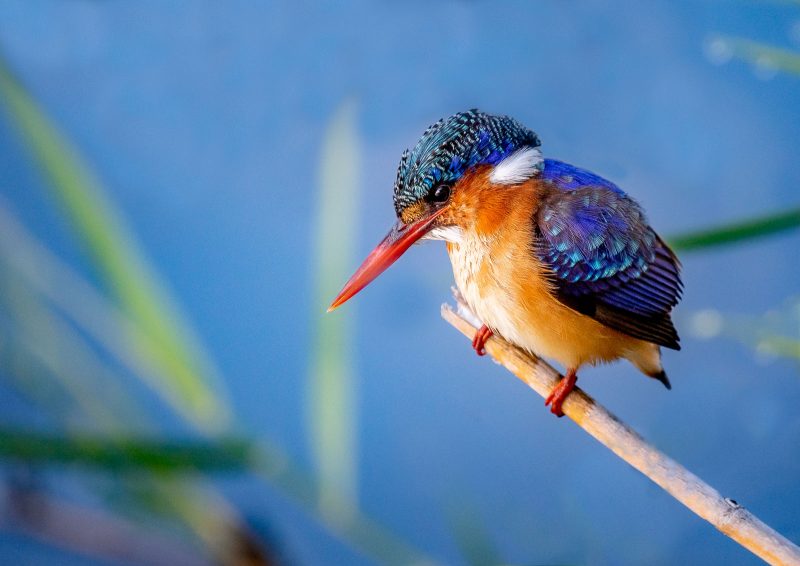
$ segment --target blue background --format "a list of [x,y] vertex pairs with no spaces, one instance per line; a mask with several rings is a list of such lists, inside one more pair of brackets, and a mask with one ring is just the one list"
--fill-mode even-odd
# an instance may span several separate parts
[[[363,168],[356,257],[363,257],[393,223],[391,191],[399,156],[436,119],[470,107],[512,115],[540,134],[545,155],[583,166],[614,181],[644,204],[654,228],[666,236],[797,205],[800,180],[800,77],[731,60],[721,66],[710,51],[717,33],[797,50],[798,6],[791,3],[745,2],[530,2],[156,3],[23,1],[0,5],[0,48],[16,75],[98,175],[222,371],[242,431],[273,441],[303,468],[312,469],[303,410],[314,327],[326,308],[315,299],[313,252],[321,143],[330,118],[345,100],[356,100]],[[474,357],[467,342],[439,318],[439,305],[448,297],[452,276],[443,246],[432,244],[417,247],[337,315],[352,320],[357,385],[359,503],[362,510],[430,557],[449,564],[465,561],[453,536],[452,515],[466,509],[487,533],[504,562],[533,564],[757,564],[758,560],[694,515],[567,420],[553,418],[537,396],[491,361]],[[768,310],[789,318],[791,336],[797,340],[798,235],[791,233],[744,245],[682,254],[686,294],[675,315],[684,350],[664,353],[673,388],[669,393],[625,364],[582,370],[581,386],[668,454],[794,541],[800,540],[800,378],[795,360],[757,355],[754,344],[724,335],[702,341],[691,333],[695,313],[709,309],[755,325]],[[30,230],[73,266],[94,278],[85,253],[44,188],[45,183],[5,113],[0,114],[0,192]],[[295,563],[371,563],[271,488],[255,481],[227,478],[220,485],[250,518],[267,523]],[[8,563],[85,562],[17,535],[0,534],[0,559]]]

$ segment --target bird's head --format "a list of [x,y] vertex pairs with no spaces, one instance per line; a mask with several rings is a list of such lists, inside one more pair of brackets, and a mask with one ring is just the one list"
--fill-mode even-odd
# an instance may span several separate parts
[[459,232],[459,218],[463,213],[456,204],[459,196],[467,197],[464,190],[471,174],[484,168],[488,168],[486,180],[489,185],[506,186],[520,184],[540,172],[543,166],[537,135],[510,117],[490,115],[473,109],[440,120],[425,131],[413,150],[406,150],[401,158],[394,187],[394,205],[398,220],[387,235],[369,255],[334,300],[329,309],[333,310],[348,300],[391,265],[412,245],[423,238],[457,241]]

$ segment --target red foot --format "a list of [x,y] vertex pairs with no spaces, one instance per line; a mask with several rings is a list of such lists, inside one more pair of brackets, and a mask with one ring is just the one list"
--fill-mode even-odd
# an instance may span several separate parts
[[550,405],[550,409],[552,413],[559,417],[565,416],[562,410],[562,405],[569,394],[574,388],[577,380],[576,371],[569,368],[566,374],[553,389],[545,401],[545,406]]
[[487,325],[482,325],[480,329],[476,333],[473,339],[472,346],[480,357],[486,355],[485,346],[485,342],[493,335],[493,331],[486,326]]

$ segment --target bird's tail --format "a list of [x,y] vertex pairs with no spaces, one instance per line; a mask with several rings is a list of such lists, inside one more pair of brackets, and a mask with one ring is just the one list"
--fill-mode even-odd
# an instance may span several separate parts
[[665,371],[662,368],[659,372],[655,373],[647,373],[648,376],[657,380],[661,382],[666,388],[666,389],[671,390],[671,384]]
[[665,372],[661,363],[661,351],[657,344],[649,343],[644,343],[642,347],[633,351],[629,357],[630,361],[643,373],[648,376],[659,381],[669,390],[671,389],[671,384]]

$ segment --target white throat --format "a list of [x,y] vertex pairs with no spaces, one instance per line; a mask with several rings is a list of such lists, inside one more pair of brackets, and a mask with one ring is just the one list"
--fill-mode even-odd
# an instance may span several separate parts
[[426,240],[441,240],[453,243],[460,243],[463,239],[463,232],[461,228],[457,226],[444,226],[440,227],[437,227],[431,230],[421,239]]

